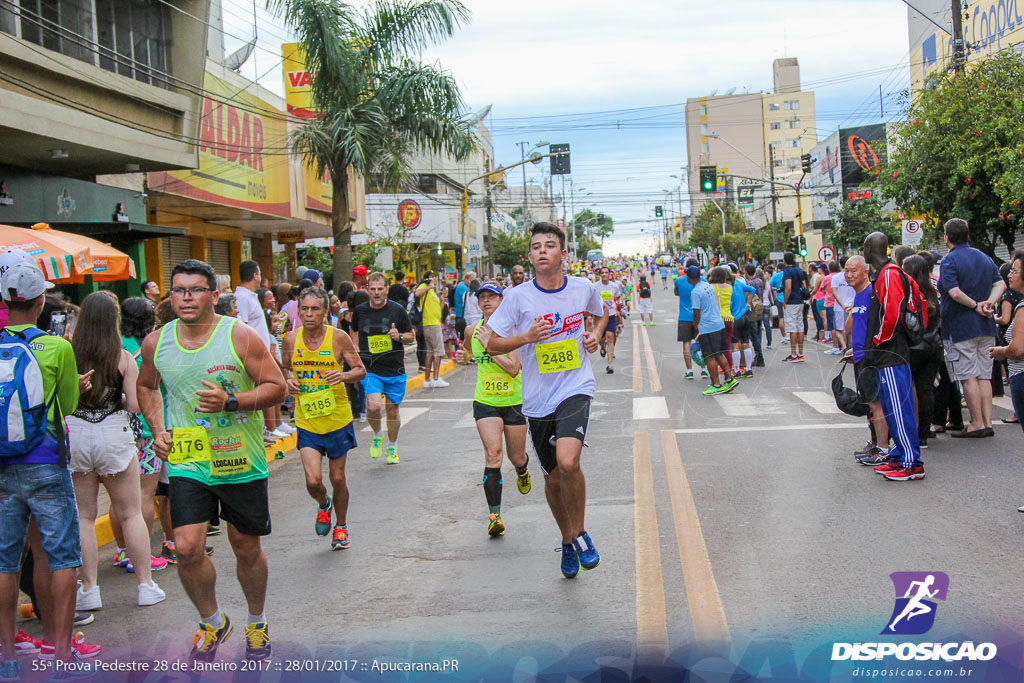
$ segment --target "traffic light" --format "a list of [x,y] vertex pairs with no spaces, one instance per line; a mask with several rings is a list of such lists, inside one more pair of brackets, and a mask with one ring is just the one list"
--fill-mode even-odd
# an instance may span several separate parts
[[802,234],[799,238],[799,252],[800,256],[805,257],[807,256],[808,252],[807,250],[806,239]]
[[807,174],[811,173],[811,154],[802,154],[801,157],[801,165],[803,173]]
[[789,251],[795,254],[799,253],[799,240],[797,236],[791,236],[789,239]]
[[699,169],[700,192],[705,193],[712,193],[715,191],[717,182],[717,166],[713,165],[706,166],[702,165]]
[[549,149],[551,154],[550,161],[550,171],[551,175],[564,175],[571,174],[570,157],[570,144],[550,144]]
[[656,205],[655,210],[655,216],[658,217],[662,217],[663,215],[663,207],[660,205]]

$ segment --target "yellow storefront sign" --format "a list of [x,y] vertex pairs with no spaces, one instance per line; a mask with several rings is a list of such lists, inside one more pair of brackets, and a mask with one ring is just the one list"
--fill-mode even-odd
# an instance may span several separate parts
[[313,106],[311,85],[312,77],[305,66],[305,54],[301,43],[287,43],[282,45],[282,51],[283,59],[282,64],[284,80],[286,105],[289,114],[301,118],[316,118],[316,112]]
[[203,98],[199,137],[199,169],[148,173],[148,183],[153,190],[282,217],[290,217],[287,132],[282,113],[263,100],[207,73],[204,80],[204,89],[212,95]]

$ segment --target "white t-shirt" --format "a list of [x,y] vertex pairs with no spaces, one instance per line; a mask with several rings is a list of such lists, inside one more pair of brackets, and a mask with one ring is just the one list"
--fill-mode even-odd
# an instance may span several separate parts
[[845,306],[852,306],[856,293],[853,287],[847,284],[844,272],[841,271],[834,274],[830,282],[836,301],[834,308],[841,308]]
[[471,292],[466,292],[463,306],[464,318],[467,327],[483,319],[483,314],[479,306],[475,293]]
[[535,418],[544,417],[554,413],[558,405],[567,398],[578,395],[595,396],[595,379],[582,340],[586,330],[584,313],[601,316],[604,310],[604,303],[594,285],[582,277],[565,276],[565,283],[559,290],[542,290],[535,280],[506,292],[503,300],[488,322],[489,328],[500,337],[508,337],[527,333],[537,318],[544,317],[552,322],[552,335],[542,344],[575,339],[580,367],[570,370],[541,374],[538,367],[535,344],[529,342],[517,351],[522,364],[523,415]]
[[267,325],[265,316],[256,293],[244,287],[238,286],[234,292],[238,313],[238,319],[254,329],[260,339],[269,349],[271,345],[271,340]]
[[599,281],[594,284],[599,293],[604,293],[600,296],[607,306],[609,311],[609,317],[617,316],[617,306],[616,299],[622,295],[623,291],[623,286],[619,283],[615,281],[611,281],[606,285]]

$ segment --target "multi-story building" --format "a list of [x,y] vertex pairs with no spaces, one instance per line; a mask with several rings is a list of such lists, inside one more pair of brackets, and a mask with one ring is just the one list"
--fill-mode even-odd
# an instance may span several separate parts
[[[774,173],[777,182],[797,182],[801,175],[801,156],[811,151],[817,141],[814,91],[801,91],[799,62],[793,57],[773,61],[773,88],[771,93],[748,93],[688,98],[686,106],[686,130],[688,165],[688,186],[692,213],[697,213],[710,196],[700,192],[698,168],[702,165],[716,165],[719,174],[717,188],[712,198],[736,200],[746,211],[750,224],[756,228],[771,223],[773,214],[770,185],[764,182]],[[804,223],[810,222],[810,201],[805,198],[798,209],[795,190],[777,186],[775,212],[778,222],[794,223],[800,217]]]

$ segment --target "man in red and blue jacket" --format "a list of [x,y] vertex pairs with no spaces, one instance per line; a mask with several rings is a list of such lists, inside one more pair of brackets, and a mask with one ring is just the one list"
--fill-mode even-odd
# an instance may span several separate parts
[[925,478],[918,434],[911,369],[909,364],[910,344],[906,328],[905,313],[914,313],[920,318],[922,331],[927,327],[927,309],[922,304],[921,293],[916,283],[888,258],[888,240],[882,232],[874,232],[866,238],[863,248],[863,256],[874,272],[872,293],[868,316],[863,366],[877,369],[879,397],[894,445],[889,452],[889,461],[874,468],[889,481],[907,481]]

